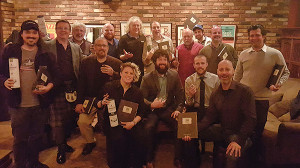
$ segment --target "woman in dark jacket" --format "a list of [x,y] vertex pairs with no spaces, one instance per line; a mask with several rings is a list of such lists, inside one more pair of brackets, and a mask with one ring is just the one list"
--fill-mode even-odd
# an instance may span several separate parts
[[[105,96],[104,94],[104,99],[98,102],[97,105],[100,109],[105,106],[104,119],[105,120],[104,127],[107,139],[106,138],[107,148],[107,159],[109,167],[114,168],[122,168],[133,167],[138,168],[142,167],[143,161],[144,149],[142,143],[142,138],[140,133],[141,127],[141,119],[143,118],[144,108],[145,107],[144,102],[143,96],[141,90],[137,86],[133,85],[133,82],[137,82],[140,76],[140,72],[137,65],[130,62],[128,62],[121,65],[120,80],[113,81],[106,84],[104,90]],[[137,112],[135,116],[132,121],[126,122],[119,122],[115,119],[116,111],[118,111],[119,105],[122,100],[126,100],[138,104]],[[122,105],[121,109],[124,109]],[[115,109],[112,107],[115,106]]]

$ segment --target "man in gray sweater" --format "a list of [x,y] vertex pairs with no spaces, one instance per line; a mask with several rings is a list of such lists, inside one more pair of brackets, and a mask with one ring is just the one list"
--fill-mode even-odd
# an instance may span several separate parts
[[[253,25],[255,26],[250,26],[248,30],[249,40],[251,44],[251,48],[249,48],[241,52],[238,61],[234,77],[234,80],[246,85],[250,87],[253,91],[255,95],[255,99],[257,118],[257,124],[255,130],[255,135],[252,140],[254,141],[253,147],[259,149],[263,148],[258,144],[261,144],[261,137],[267,118],[267,114],[269,106],[269,98],[273,92],[277,91],[280,87],[288,78],[290,73],[286,66],[284,58],[281,52],[278,50],[265,45],[266,35],[266,31],[262,25]],[[279,81],[278,85],[271,85],[270,87],[266,87],[266,86],[276,64],[281,65],[285,65],[285,70],[284,68],[283,74]]]

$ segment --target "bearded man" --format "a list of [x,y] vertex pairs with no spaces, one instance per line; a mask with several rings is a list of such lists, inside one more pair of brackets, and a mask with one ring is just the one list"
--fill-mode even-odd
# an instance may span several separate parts
[[118,58],[117,48],[118,46],[119,41],[115,38],[114,39],[115,33],[114,26],[112,24],[108,23],[104,25],[102,29],[103,35],[106,40],[107,40],[109,48],[108,53],[108,55],[113,57]]
[[[154,139],[157,126],[160,120],[167,124],[174,132],[175,137],[173,138],[177,139],[177,122],[175,119],[182,110],[184,101],[184,92],[177,72],[169,69],[169,55],[167,51],[159,49],[155,51],[152,57],[152,60],[155,65],[155,70],[145,75],[142,80],[141,87],[144,96],[144,100],[146,104],[149,108],[149,112],[147,121],[145,124],[145,131],[147,136],[147,146],[148,150],[147,155],[147,166],[149,167],[153,166],[152,164],[154,157]],[[177,151],[177,142],[176,140],[175,151]],[[177,158],[177,152],[175,152],[175,161]]]

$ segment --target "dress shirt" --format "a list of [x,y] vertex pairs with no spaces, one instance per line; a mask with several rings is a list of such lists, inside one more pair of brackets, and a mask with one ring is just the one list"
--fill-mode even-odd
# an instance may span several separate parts
[[[185,81],[185,90],[186,104],[190,106],[199,107],[200,103],[200,81],[201,81],[200,77],[196,71],[195,73],[188,77]],[[212,93],[219,85],[219,80],[218,76],[214,74],[209,72],[205,72],[204,76],[205,88],[205,107],[208,107],[209,105],[209,100]],[[196,92],[194,96],[192,97],[189,96],[188,91],[192,84],[193,85],[198,88],[196,88]]]

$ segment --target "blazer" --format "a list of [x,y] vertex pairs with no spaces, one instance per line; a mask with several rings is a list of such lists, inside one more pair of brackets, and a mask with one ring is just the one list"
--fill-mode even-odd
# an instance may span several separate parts
[[[184,92],[179,76],[177,72],[169,69],[166,73],[167,81],[166,93],[167,92],[166,108],[170,109],[173,111],[177,110],[181,112],[182,112],[184,103]],[[159,84],[157,71],[155,70],[150,73],[146,74],[142,79],[142,82],[140,87],[142,91],[146,105],[150,107],[151,104],[160,92],[160,86]]]
[[[79,45],[71,42],[68,44],[70,44],[72,55],[73,67],[76,78],[78,79],[79,73],[79,69],[80,63],[83,58],[82,51]],[[45,49],[50,52],[54,53],[56,57],[56,61],[57,59],[57,52],[56,43],[56,39],[54,39],[50,41],[45,41],[46,46]]]

